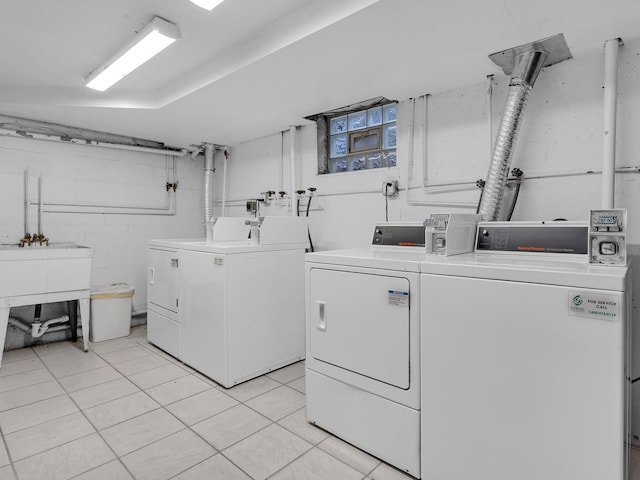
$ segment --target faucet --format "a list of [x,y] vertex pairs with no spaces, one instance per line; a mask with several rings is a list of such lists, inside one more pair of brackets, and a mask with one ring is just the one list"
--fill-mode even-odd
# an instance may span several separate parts
[[[21,248],[25,246],[25,244],[29,246],[31,245],[31,237],[29,233],[25,233],[25,236],[20,240],[18,244]],[[34,236],[35,238],[35,233]]]
[[25,237],[20,241],[21,245],[19,246],[24,246],[25,243],[30,246],[37,243],[41,246],[44,244],[49,245],[49,240],[43,233],[35,234],[35,233],[29,238],[29,234],[25,234]]
[[[49,244],[49,240],[43,233],[39,233],[37,236],[37,239],[33,242],[37,241],[41,247],[45,243],[47,247]],[[36,238],[36,236],[34,233],[34,238]]]

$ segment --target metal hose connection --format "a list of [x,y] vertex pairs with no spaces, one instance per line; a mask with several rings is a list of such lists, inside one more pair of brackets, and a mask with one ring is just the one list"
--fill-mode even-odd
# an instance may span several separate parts
[[518,55],[511,77],[503,114],[498,130],[488,173],[479,208],[479,212],[483,221],[496,221],[499,216],[501,203],[507,184],[508,176],[515,146],[528,98],[539,73],[548,55],[546,51],[528,51]]

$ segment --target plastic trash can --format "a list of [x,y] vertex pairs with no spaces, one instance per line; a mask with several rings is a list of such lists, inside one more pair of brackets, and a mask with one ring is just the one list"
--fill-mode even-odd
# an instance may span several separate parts
[[91,301],[90,314],[90,333],[89,337],[91,342],[100,342],[130,335],[131,319],[132,297],[134,293],[134,288],[124,283],[111,284],[92,287],[90,297]]

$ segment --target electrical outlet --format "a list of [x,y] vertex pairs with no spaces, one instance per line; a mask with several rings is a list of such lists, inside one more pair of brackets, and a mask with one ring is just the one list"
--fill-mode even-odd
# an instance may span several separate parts
[[382,187],[382,194],[385,196],[389,197],[393,197],[397,195],[398,193],[398,180],[387,180],[383,182]]

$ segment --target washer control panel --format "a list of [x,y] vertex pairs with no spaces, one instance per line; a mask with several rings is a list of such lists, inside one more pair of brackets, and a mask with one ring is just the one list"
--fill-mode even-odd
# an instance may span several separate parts
[[613,209],[609,210],[591,210],[590,214],[589,235],[589,263],[611,265],[626,265],[627,261],[626,235],[627,225],[627,213],[626,209]]

